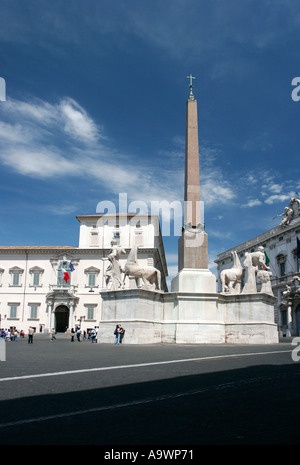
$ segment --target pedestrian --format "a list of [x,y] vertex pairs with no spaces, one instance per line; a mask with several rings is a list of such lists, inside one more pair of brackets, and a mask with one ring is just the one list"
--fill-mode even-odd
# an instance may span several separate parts
[[96,330],[93,328],[91,331],[91,335],[92,343],[96,342]]
[[55,330],[56,329],[52,328],[51,333],[51,341],[56,340],[56,335],[55,337],[56,332],[55,334]]
[[118,345],[122,343],[122,341],[125,331],[122,327],[121,324],[118,324],[114,332],[115,335],[115,337],[116,335],[114,344],[118,344]]
[[78,328],[76,332],[76,334],[78,342],[81,342],[81,334],[82,332],[80,328]]
[[32,326],[30,326],[28,332],[28,343],[31,343],[32,345],[33,341],[34,329],[33,330]]
[[74,328],[72,328],[71,331],[71,342],[74,342],[75,332]]

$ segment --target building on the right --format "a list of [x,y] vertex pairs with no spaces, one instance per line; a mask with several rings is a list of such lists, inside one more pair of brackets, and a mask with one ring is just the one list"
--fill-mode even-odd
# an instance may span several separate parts
[[[289,204],[283,211],[281,224],[264,233],[259,235],[224,252],[220,253],[215,261],[218,267],[218,291],[222,293],[222,285],[220,277],[222,270],[230,269],[233,264],[233,256],[232,252],[236,251],[243,267],[243,273],[240,281],[241,293],[244,287],[245,271],[243,264],[247,253],[252,253],[257,251],[260,246],[264,248],[266,265],[271,273],[271,284],[273,293],[277,300],[274,308],[275,316],[274,314],[275,321],[278,327],[279,334],[283,336],[300,336],[300,200],[296,198],[292,198]],[[259,291],[261,284],[257,279],[257,288]]]

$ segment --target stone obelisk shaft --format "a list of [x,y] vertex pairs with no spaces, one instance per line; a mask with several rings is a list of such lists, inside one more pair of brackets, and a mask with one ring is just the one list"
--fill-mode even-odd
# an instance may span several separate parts
[[201,221],[200,214],[200,187],[199,164],[198,132],[197,102],[196,100],[188,100],[186,104],[186,137],[185,160],[185,189],[184,193],[185,209],[185,223],[191,224],[194,229]]
[[[198,133],[197,99],[195,100],[191,89],[189,98],[186,105],[186,141],[185,164],[185,181],[184,204],[184,225],[182,235],[179,239],[178,246],[178,270],[187,269],[208,269],[208,246],[207,235],[204,231],[204,225],[201,225],[200,196],[200,181],[199,158]],[[189,88],[192,89],[192,84]]]

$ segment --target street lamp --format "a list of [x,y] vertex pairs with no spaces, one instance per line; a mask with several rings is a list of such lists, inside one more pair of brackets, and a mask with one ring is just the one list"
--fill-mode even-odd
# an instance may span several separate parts
[[84,316],[80,316],[78,319],[78,320],[80,323],[80,328],[81,326],[81,322],[85,320],[86,317]]

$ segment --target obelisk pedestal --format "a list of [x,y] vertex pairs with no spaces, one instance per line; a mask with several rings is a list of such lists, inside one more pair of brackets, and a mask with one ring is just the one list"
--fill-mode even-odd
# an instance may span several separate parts
[[199,229],[193,228],[194,229],[184,231],[178,242],[178,273],[171,282],[172,291],[178,291],[198,293],[216,293],[216,278],[214,274],[212,274],[208,268],[208,237],[206,232]]

